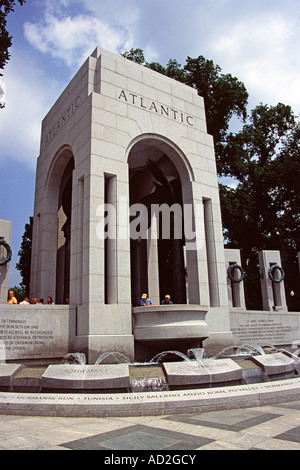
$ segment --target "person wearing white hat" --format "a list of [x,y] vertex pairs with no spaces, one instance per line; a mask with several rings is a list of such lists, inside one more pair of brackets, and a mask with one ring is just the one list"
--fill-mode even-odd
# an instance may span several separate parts
[[142,294],[140,304],[142,306],[148,306],[153,305],[152,301],[149,299],[147,294]]

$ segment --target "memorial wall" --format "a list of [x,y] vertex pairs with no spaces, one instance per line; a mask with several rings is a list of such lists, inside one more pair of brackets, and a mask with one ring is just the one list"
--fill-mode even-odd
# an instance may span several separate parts
[[9,305],[7,306],[0,306],[0,362],[15,360],[39,358],[60,358],[66,355],[69,351],[69,318],[70,306],[54,306],[17,305],[15,306]]
[[[37,306],[33,305],[23,306],[19,305],[13,306],[1,305],[0,310],[0,362],[31,359],[37,358],[42,359],[62,358],[70,352],[70,330],[75,313],[70,306]],[[276,346],[288,346],[297,349],[300,344],[300,314],[291,312],[276,312],[250,311],[231,309],[230,314],[231,329],[233,336],[233,345],[240,345],[255,344],[263,346],[269,345]]]

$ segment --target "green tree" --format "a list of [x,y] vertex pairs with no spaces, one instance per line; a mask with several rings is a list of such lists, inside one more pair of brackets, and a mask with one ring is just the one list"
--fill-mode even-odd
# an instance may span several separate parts
[[237,179],[237,185],[235,189],[220,185],[221,205],[225,239],[229,247],[242,248],[243,260],[248,272],[248,278],[246,284],[246,292],[248,296],[248,305],[254,308],[259,308],[259,275],[257,267],[257,253],[261,250],[280,250],[283,264],[287,274],[286,279],[287,291],[293,290],[298,292],[298,269],[296,261],[296,254],[300,247],[300,206],[299,202],[300,178],[300,167],[299,122],[289,106],[280,103],[275,106],[258,105],[252,112],[248,123],[244,125],[241,131],[235,134],[229,134],[224,149],[226,172]]
[[[16,2],[13,0],[0,0],[0,70],[3,70],[10,58],[9,48],[12,46],[12,37],[9,33],[7,29],[7,22],[6,18],[9,13],[14,11],[14,9]],[[22,6],[26,0],[18,0],[19,4]],[[5,104],[0,102],[0,109],[5,107]],[[2,88],[0,86],[0,99],[3,94]],[[0,76],[4,75],[0,71]]]
[[122,54],[121,55],[129,60],[130,60],[140,65],[145,65],[145,59],[144,55],[143,50],[138,48],[137,49],[133,49],[133,48],[129,50],[131,51],[127,51]]
[[20,272],[22,278],[22,282],[20,284],[21,288],[25,291],[27,296],[29,296],[30,288],[30,279],[31,257],[32,235],[33,219],[31,216],[29,219],[29,223],[25,224],[25,228],[19,252],[18,253],[19,259],[19,263],[17,263],[16,267]]
[[221,176],[226,173],[223,164],[223,147],[229,127],[230,121],[234,115],[245,121],[247,114],[248,93],[244,84],[235,77],[229,74],[221,74],[222,70],[220,66],[214,64],[212,60],[207,60],[202,55],[195,59],[188,57],[185,69],[187,76],[186,83],[197,89],[199,95],[204,98],[206,112],[207,126],[208,133],[214,137],[218,174]]
[[[14,11],[14,9],[16,2],[13,0],[0,0],[0,29],[1,33],[0,48],[0,68],[2,71],[10,58],[9,49],[12,44],[12,37],[7,30],[7,22],[6,18],[9,13]],[[19,4],[22,6],[27,0],[18,0]]]
[[160,64],[156,62],[149,63],[145,63],[145,66],[162,74],[174,79],[183,83],[186,83],[187,79],[186,71],[182,68],[181,64],[178,63],[176,59],[170,59],[166,66],[167,67],[164,67]]

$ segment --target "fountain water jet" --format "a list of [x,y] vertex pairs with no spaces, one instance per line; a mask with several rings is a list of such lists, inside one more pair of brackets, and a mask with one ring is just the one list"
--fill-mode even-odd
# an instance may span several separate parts
[[[238,357],[245,358],[250,357],[254,355],[265,355],[265,353],[262,347],[258,345],[251,345],[233,346],[234,345],[227,347],[222,350],[217,354],[214,357],[214,359],[218,359],[222,357],[231,358],[240,358]],[[228,353],[229,351],[229,354],[225,354]]]
[[84,353],[69,353],[62,359],[62,363],[64,364],[68,364],[72,365],[76,364],[81,365],[86,365],[86,357]]
[[150,363],[155,363],[162,362],[162,359],[166,359],[164,358],[168,355],[171,355],[176,356],[182,359],[184,360],[182,361],[190,361],[190,359],[184,354],[179,351],[168,350],[170,351],[166,351],[156,354],[150,361]]
[[95,363],[95,365],[99,365],[99,364],[103,363],[103,361],[107,360],[108,357],[112,356],[115,363],[124,363],[128,364],[131,363],[131,362],[128,357],[127,358],[124,354],[117,352],[105,352],[107,353],[102,353],[98,358]]
[[196,360],[197,361],[202,361],[204,358],[205,352],[204,348],[191,348],[193,349],[189,349],[187,353],[188,358],[193,358],[193,356]]

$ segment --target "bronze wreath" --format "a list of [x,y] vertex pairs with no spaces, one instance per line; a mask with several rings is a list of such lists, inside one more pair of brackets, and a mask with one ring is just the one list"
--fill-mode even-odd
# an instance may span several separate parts
[[10,262],[12,257],[12,251],[8,243],[4,240],[0,240],[0,246],[4,246],[7,252],[7,255],[5,259],[1,261],[0,262],[0,266],[3,266]]
[[[278,265],[274,265],[269,269],[268,273],[270,280],[275,283],[279,283],[283,281],[285,277],[285,273],[282,267]],[[275,278],[274,277],[274,273],[277,268],[281,273],[281,277],[277,279]]]
[[[242,267],[237,264],[233,264],[231,265],[230,265],[227,271],[228,275],[228,276],[232,282],[236,283],[240,283],[241,282],[245,279],[246,275],[246,273],[243,269]],[[233,276],[233,272],[236,268],[237,269],[240,271],[241,275],[238,279]]]

